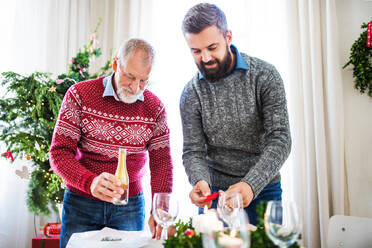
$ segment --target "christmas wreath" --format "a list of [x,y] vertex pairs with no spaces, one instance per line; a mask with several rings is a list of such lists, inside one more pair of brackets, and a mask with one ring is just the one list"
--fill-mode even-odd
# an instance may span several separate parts
[[359,90],[362,94],[367,91],[369,96],[372,97],[372,55],[371,40],[371,36],[372,20],[368,24],[364,23],[361,26],[361,28],[366,30],[362,32],[360,36],[353,44],[351,48],[351,53],[348,62],[342,67],[344,68],[351,64],[354,66],[353,71],[353,77],[355,78],[355,82],[354,87]]

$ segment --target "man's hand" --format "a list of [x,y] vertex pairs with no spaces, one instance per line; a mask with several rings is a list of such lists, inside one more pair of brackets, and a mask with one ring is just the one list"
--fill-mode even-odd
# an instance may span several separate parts
[[152,238],[158,239],[159,240],[161,236],[162,228],[161,226],[157,224],[153,216],[153,214],[151,214],[150,218],[149,216],[149,220],[148,222],[150,230],[152,234]]
[[[156,222],[152,214],[151,215],[148,222],[150,229],[150,230],[152,234],[152,238],[158,239],[158,241],[161,237],[161,233],[163,228],[158,224]],[[175,235],[176,231],[175,227],[173,225],[168,228],[168,237],[173,236]]]
[[120,187],[121,183],[119,179],[118,179],[112,174],[105,172],[103,172],[98,176],[94,178],[90,187],[91,192],[93,196],[103,201],[109,202],[113,202],[113,198],[120,198],[121,194],[123,194],[124,190]]
[[226,191],[226,192],[233,193],[240,193],[242,196],[243,204],[244,208],[249,206],[249,205],[252,201],[254,197],[254,193],[251,187],[248,183],[244,182],[240,182],[230,186]]
[[209,208],[213,202],[211,201],[207,203],[202,202],[206,199],[207,196],[211,194],[211,191],[208,184],[205,180],[199,180],[194,186],[189,195],[190,199],[191,199],[192,203],[199,207],[203,208],[205,206],[203,205],[208,205]]

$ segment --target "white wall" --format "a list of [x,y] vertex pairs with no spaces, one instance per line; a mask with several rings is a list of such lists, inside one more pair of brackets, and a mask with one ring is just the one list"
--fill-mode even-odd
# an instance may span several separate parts
[[[350,215],[365,217],[372,217],[372,98],[365,94],[361,95],[354,87],[354,81],[352,75],[352,65],[342,71],[344,96],[345,160],[347,175],[347,180],[349,192]],[[341,60],[339,65],[342,66],[348,61],[351,46],[359,36],[362,30],[359,26],[364,22],[368,22],[372,20],[372,1],[362,0],[336,0],[337,10]]]

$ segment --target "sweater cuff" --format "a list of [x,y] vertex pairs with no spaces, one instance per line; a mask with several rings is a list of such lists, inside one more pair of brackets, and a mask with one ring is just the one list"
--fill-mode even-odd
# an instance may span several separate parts
[[195,185],[198,181],[203,180],[207,182],[210,188],[211,188],[211,181],[209,176],[207,177],[205,177],[201,175],[197,175],[195,176],[191,178],[190,177],[190,182],[192,186],[196,186]]
[[97,176],[95,174],[91,174],[93,175],[88,176],[84,183],[83,184],[84,186],[83,191],[88,194],[91,195],[92,195],[91,190],[90,192],[90,187],[92,183],[93,179]]
[[249,184],[251,187],[253,191],[254,195],[254,199],[257,197],[262,190],[267,184],[266,180],[262,177],[262,173],[260,173],[256,170],[253,167],[249,172],[241,181],[243,181]]

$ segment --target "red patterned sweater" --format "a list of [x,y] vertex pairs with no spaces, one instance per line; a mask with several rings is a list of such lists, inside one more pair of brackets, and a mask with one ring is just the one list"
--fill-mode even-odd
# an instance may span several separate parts
[[115,100],[113,96],[109,97],[102,97],[105,88],[103,84],[103,77],[93,80],[81,82],[70,87],[64,98],[54,132],[50,153],[51,168],[61,176],[70,190],[87,197],[95,199],[91,194],[90,188],[93,178],[103,172],[115,173],[118,160],[118,148],[127,148],[127,166],[130,183],[129,188],[129,197],[142,192],[141,179],[145,172],[145,165],[148,151],[151,177],[151,184],[152,194],[159,192],[170,192],[172,188],[172,172],[173,168],[170,154],[169,131],[166,121],[166,114],[163,104],[154,94],[147,90],[143,93],[144,101],[138,101],[132,104],[128,104]]

